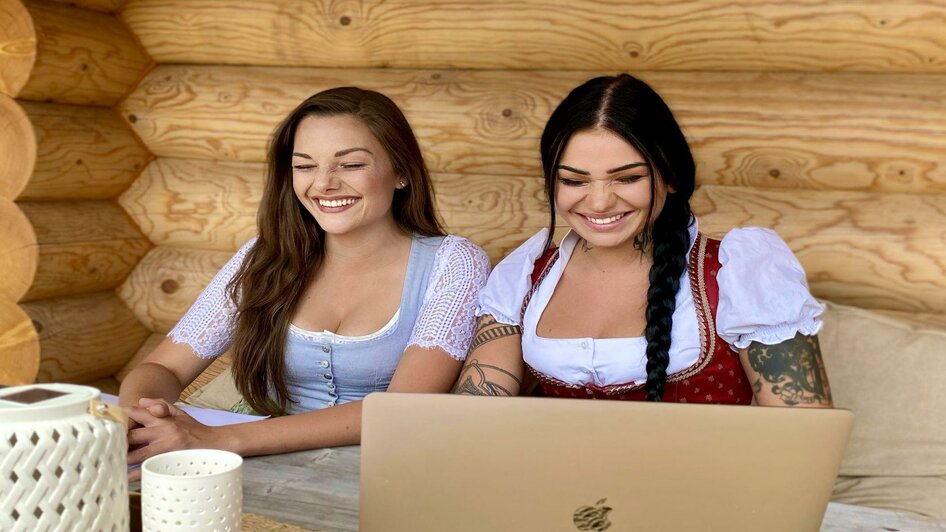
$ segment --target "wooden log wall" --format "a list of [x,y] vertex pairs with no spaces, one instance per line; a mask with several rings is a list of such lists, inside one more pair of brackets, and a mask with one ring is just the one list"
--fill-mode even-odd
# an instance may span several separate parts
[[130,359],[149,334],[114,292],[152,245],[115,201],[118,195],[126,189],[153,157],[112,109],[150,67],[150,60],[127,28],[112,13],[124,3],[116,0],[83,0],[67,2],[4,0],[0,6],[0,142],[4,157],[0,177],[0,302],[0,385],[42,381],[86,382],[110,377]]
[[[794,249],[808,270],[813,290],[821,297],[872,308],[946,314],[946,219],[946,138],[940,132],[946,121],[946,74],[927,74],[647,72],[641,75],[667,98],[689,136],[698,161],[701,189],[692,202],[707,231],[718,235],[735,226],[760,225],[776,228]],[[123,115],[158,158],[120,201],[153,242],[160,245],[232,251],[253,234],[252,208],[261,191],[266,139],[280,118],[313,91],[351,83],[380,90],[399,102],[420,137],[435,179],[439,208],[449,228],[482,244],[495,261],[546,223],[537,143],[546,117],[569,89],[595,73],[554,71],[469,71],[293,68],[171,65],[156,67],[120,107]],[[167,317],[179,315],[187,306],[183,304]],[[150,290],[157,291],[161,282],[153,278]]]

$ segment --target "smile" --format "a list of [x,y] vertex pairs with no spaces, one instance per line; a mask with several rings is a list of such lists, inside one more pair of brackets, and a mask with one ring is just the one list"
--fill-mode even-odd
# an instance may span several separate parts
[[351,205],[355,203],[359,198],[347,198],[335,200],[329,200],[318,198],[317,202],[319,206],[332,208],[343,207]]
[[596,225],[604,225],[612,223],[617,221],[624,217],[628,213],[622,213],[604,218],[597,218],[585,215],[582,215],[590,222]]

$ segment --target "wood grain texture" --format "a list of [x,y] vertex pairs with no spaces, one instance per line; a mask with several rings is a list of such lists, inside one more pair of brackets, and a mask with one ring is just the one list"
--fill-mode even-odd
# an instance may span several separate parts
[[32,178],[18,199],[22,200],[77,199],[107,199],[116,197],[126,189],[150,160],[150,154],[137,140],[132,132],[116,113],[109,109],[94,107],[26,102],[20,102],[35,129],[38,156]]
[[22,301],[26,301],[105,290],[119,286],[151,246],[116,204],[106,201],[84,200],[80,201],[24,202],[19,204],[35,230],[39,249],[39,262],[33,285]]
[[36,234],[29,220],[16,204],[8,200],[0,198],[0,273],[0,300],[19,301],[28,291],[32,285],[35,277],[39,260],[39,248]]
[[145,256],[117,292],[119,296],[132,310],[137,319],[152,332],[164,334],[168,333],[217,272],[232,256],[233,252],[210,251],[162,246],[158,246]]
[[135,353],[121,369],[116,372],[114,377],[120,382],[124,380],[127,375],[152,351],[163,341],[166,335],[154,333],[148,336],[144,342]]
[[36,38],[32,18],[20,0],[4,0],[0,5],[0,93],[13,97],[17,96],[29,79],[36,56]]
[[29,80],[19,93],[19,97],[28,100],[84,105],[112,106],[124,96],[150,65],[150,60],[129,31],[115,16],[55,3],[40,0],[24,2],[34,22],[37,42],[36,60]]
[[256,215],[262,192],[265,169],[262,163],[249,163],[158,158],[146,167],[141,175],[119,199],[120,204],[152,242],[159,245],[171,244],[175,246],[234,251],[256,233]]
[[840,3],[821,0],[778,2],[767,0],[686,0],[650,3],[584,0],[475,0],[457,1],[399,0],[378,1],[294,0],[152,0],[131,2],[121,15],[158,63],[210,63],[360,67],[502,69],[707,70],[748,70],[946,72],[946,6],[940,1],[914,0],[887,4],[863,1]]
[[[946,191],[946,134],[946,75],[847,74],[646,72],[641,75],[669,102],[691,142],[701,183],[791,188],[895,191]],[[448,173],[541,176],[538,142],[547,117],[569,90],[596,74],[587,72],[353,70],[204,66],[161,66],[150,72],[119,109],[151,151],[159,156],[257,162],[265,160],[266,141],[279,120],[305,98],[319,90],[342,85],[355,85],[382,91],[400,105],[417,133],[431,171]]]
[[698,190],[692,202],[694,212],[699,216],[701,230],[711,235],[720,236],[733,227],[760,226],[774,229],[789,245],[805,268],[812,293],[818,297],[863,308],[946,314],[946,205],[946,195],[886,194],[846,191],[783,191],[742,187],[705,186]]
[[119,11],[124,7],[128,0],[50,0],[53,2],[59,3],[105,13],[115,13]]
[[0,162],[0,198],[12,200],[16,198],[27,185],[34,170],[37,160],[37,146],[35,133],[29,117],[21,106],[10,97],[0,94],[0,153],[2,153],[2,162]]
[[41,358],[37,382],[85,382],[114,375],[116,371],[122,368],[147,338],[149,334],[112,290],[76,296],[53,298],[24,303],[20,306],[31,317],[39,334]]
[[40,345],[38,336],[29,316],[12,300],[0,296],[0,385],[6,386],[28,384],[33,382],[38,372],[40,357]]

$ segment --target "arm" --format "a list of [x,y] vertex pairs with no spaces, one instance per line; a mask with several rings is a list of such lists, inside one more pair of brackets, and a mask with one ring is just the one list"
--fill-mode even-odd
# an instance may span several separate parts
[[524,372],[521,345],[521,330],[519,326],[500,323],[491,315],[480,316],[468,356],[452,393],[466,395],[514,396],[519,394]]
[[754,395],[758,404],[768,406],[788,406],[829,408],[833,405],[827,376],[823,362],[817,336],[808,336],[798,333],[795,337],[775,345],[767,345],[754,341],[746,348],[740,350],[740,358],[744,369],[753,386]]
[[[168,403],[161,403],[150,408],[129,408],[130,417],[145,427],[131,431],[129,444],[147,444],[129,453],[129,463],[138,463],[151,456],[176,449],[209,448],[228,450],[244,456],[265,455],[317,448],[359,444],[361,429],[361,400],[341,405],[303,413],[220,427],[211,427],[200,424],[181,410]],[[454,381],[461,364],[441,349],[426,349],[411,344],[405,351],[388,388],[389,392],[440,393],[447,392]]]
[[162,399],[170,403],[177,401],[184,388],[188,385],[213,362],[213,358],[202,358],[196,355],[189,345],[176,343],[170,338],[165,338],[157,348],[153,351],[132,370],[122,382],[119,397],[119,404],[123,406],[138,406],[140,398]]

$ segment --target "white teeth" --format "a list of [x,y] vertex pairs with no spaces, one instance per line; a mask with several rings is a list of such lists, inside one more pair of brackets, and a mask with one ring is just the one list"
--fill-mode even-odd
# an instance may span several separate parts
[[356,198],[345,198],[347,199],[335,200],[327,200],[319,199],[318,202],[320,206],[329,207],[338,207],[350,205],[356,202]]
[[587,219],[593,223],[598,225],[602,225],[614,222],[622,218],[626,214],[620,214],[605,218],[594,218],[586,216]]

